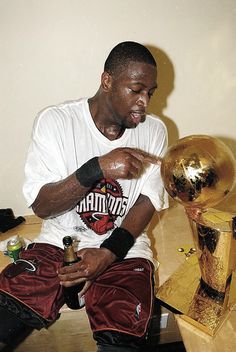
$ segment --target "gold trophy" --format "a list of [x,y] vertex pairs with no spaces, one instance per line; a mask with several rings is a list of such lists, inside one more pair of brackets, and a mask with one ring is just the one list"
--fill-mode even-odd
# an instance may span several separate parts
[[236,301],[236,203],[234,213],[211,208],[223,201],[233,188],[236,180],[236,165],[234,157],[231,151],[223,142],[216,138],[203,135],[193,135],[181,139],[169,148],[163,159],[161,167],[161,173],[165,188],[170,196],[185,207],[192,231],[194,244],[194,252],[158,290],[157,297],[166,304],[181,313],[181,317],[207,333],[213,336],[226,318],[230,310]]

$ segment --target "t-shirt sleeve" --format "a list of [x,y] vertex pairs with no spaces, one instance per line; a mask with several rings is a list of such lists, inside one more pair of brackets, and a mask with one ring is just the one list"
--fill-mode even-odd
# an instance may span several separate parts
[[[157,211],[160,211],[169,207],[168,195],[164,187],[161,175],[160,169],[161,169],[160,165],[151,165],[148,170],[144,184],[141,193],[149,198]],[[160,157],[160,158],[164,156],[166,152],[168,144],[168,140],[167,131],[165,125],[159,120],[159,125],[156,131],[154,129],[154,133],[152,137],[153,141],[153,145],[151,149],[152,154]]]
[[168,195],[165,189],[164,188],[162,180],[160,174],[160,167],[158,167],[150,174],[143,188],[141,193],[149,198],[156,210],[159,211],[168,208],[169,204]]
[[39,114],[35,120],[32,132],[32,137],[25,165],[25,181],[23,187],[23,193],[29,207],[30,207],[36,198],[42,186],[48,183],[60,181],[59,180],[66,176],[66,172],[63,159],[64,158],[63,149],[63,137],[60,118],[51,108]]

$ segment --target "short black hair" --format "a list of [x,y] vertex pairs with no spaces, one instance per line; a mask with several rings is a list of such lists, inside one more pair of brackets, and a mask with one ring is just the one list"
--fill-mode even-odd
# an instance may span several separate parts
[[136,62],[140,62],[149,64],[155,67],[157,66],[154,58],[150,51],[143,45],[139,43],[131,41],[126,41],[120,43],[113,48],[107,58],[104,65],[104,70],[110,74],[114,74],[125,68],[131,61]]

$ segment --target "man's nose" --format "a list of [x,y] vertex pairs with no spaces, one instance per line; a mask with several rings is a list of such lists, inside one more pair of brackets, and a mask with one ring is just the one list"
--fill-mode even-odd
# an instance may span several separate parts
[[147,107],[150,99],[149,99],[148,95],[144,94],[142,95],[140,95],[136,103],[137,103],[137,105],[145,108]]

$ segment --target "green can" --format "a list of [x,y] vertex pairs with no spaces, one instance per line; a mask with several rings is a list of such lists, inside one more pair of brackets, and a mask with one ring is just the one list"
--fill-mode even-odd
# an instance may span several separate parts
[[19,255],[22,249],[22,243],[19,238],[18,236],[14,239],[12,239],[7,242],[7,251],[8,255],[14,262],[19,259]]

